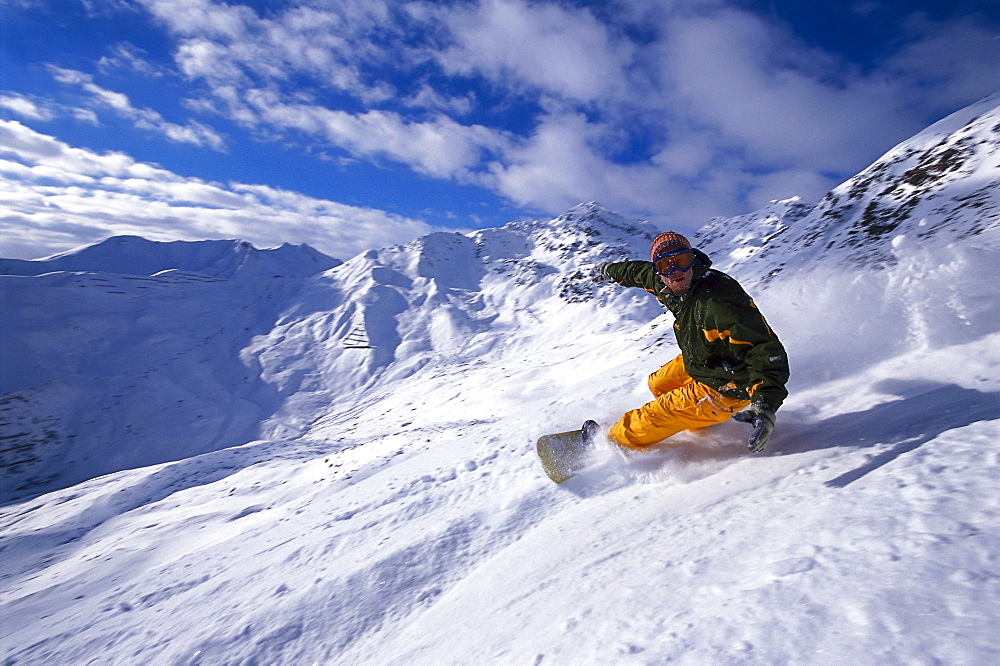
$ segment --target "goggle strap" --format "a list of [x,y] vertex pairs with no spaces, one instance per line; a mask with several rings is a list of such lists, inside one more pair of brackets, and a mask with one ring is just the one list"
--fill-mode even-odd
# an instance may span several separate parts
[[693,249],[689,248],[684,248],[682,249],[674,250],[659,254],[653,258],[652,263],[656,263],[658,261],[662,259],[682,253],[687,252],[693,254]]

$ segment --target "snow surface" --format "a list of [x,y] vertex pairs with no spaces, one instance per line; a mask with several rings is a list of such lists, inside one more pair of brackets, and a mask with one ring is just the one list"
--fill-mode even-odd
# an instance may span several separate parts
[[[551,221],[519,222],[470,234],[432,234],[408,245],[369,252],[320,272],[200,274],[186,259],[209,250],[189,245],[166,274],[136,275],[64,259],[55,273],[9,264],[0,279],[4,340],[0,434],[0,656],[6,664],[465,663],[544,664],[999,663],[1000,642],[1000,299],[995,275],[1000,256],[996,221],[964,208],[944,219],[977,233],[939,238],[874,238],[881,261],[845,265],[851,245],[829,247],[823,261],[801,259],[785,245],[777,277],[757,266],[761,253],[738,251],[752,241],[765,248],[778,225],[808,219],[808,206],[785,202],[753,219],[769,221],[760,237],[710,241],[733,275],[741,278],[789,350],[793,379],[772,440],[761,456],[746,453],[747,425],[728,422],[627,458],[604,445],[585,474],[558,487],[544,476],[532,450],[536,437],[596,419],[606,425],[647,399],[645,376],[676,354],[669,317],[648,293],[588,282],[585,269],[600,261],[644,255],[657,228],[584,204]],[[371,348],[348,348],[344,341],[361,332]],[[315,259],[302,247],[301,266]]]

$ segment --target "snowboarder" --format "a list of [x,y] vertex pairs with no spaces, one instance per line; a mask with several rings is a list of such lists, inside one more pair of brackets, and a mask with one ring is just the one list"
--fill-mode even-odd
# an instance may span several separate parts
[[653,240],[649,261],[627,261],[597,265],[593,280],[613,282],[623,286],[643,288],[651,293],[674,314],[674,332],[681,354],[650,375],[647,382],[654,399],[640,408],[626,412],[607,434],[612,442],[627,449],[642,449],[682,431],[701,428],[733,418],[753,425],[747,448],[756,453],[764,450],[773,429],[776,411],[787,395],[785,385],[790,374],[785,349],[736,279],[712,268],[708,255],[693,247],[683,235],[665,231]]

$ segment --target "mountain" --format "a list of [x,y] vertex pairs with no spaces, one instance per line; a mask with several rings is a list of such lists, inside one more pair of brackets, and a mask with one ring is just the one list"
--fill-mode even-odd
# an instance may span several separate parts
[[[259,355],[265,377],[282,377],[276,382],[283,392],[296,393],[306,384],[310,392],[323,391],[327,401],[334,402],[350,391],[376,380],[387,384],[415,372],[431,361],[474,355],[501,345],[513,329],[531,337],[537,334],[525,323],[540,320],[530,314],[539,304],[552,301],[558,306],[597,300],[593,308],[616,302],[623,311],[596,316],[603,318],[623,317],[639,322],[659,313],[647,300],[601,290],[589,279],[592,266],[601,261],[613,260],[644,252],[656,231],[652,226],[611,213],[592,203],[582,204],[552,221],[518,222],[469,234],[434,233],[405,245],[364,253],[313,281],[270,334],[257,340],[248,353]],[[373,348],[363,355],[341,344],[352,334],[367,339]]]
[[249,243],[241,241],[156,242],[133,236],[117,236],[87,247],[39,260],[0,259],[0,275],[38,275],[49,272],[96,272],[123,275],[151,276],[166,271],[177,271],[195,273],[207,277],[223,279],[281,276],[286,277],[306,277],[338,265],[341,261],[329,257],[306,245],[294,246],[287,244],[271,249],[259,250]]
[[[305,255],[281,271],[228,272],[213,260],[162,273],[167,246],[154,244],[142,262],[109,252],[107,266],[75,264],[0,276],[4,307],[0,463],[0,615],[5,663],[681,663],[994,663],[1000,656],[995,630],[1000,606],[1000,459],[994,445],[1000,434],[1000,298],[993,273],[1000,256],[990,188],[974,209],[958,194],[986,187],[1000,118],[989,99],[909,140],[815,206],[786,200],[744,217],[713,221],[695,237],[717,263],[742,281],[789,351],[793,378],[771,442],[762,456],[746,453],[747,426],[733,422],[672,438],[669,445],[627,458],[605,445],[590,471],[560,487],[545,479],[531,449],[539,434],[572,428],[591,417],[606,426],[647,399],[645,376],[675,355],[671,318],[647,293],[589,281],[596,262],[644,256],[657,227],[584,203],[553,220],[522,221],[469,234],[438,233],[313,271]],[[881,218],[879,233],[864,231],[864,210],[896,210],[896,191],[933,147],[959,145],[971,146],[961,168],[934,168],[906,217]]]
[[114,471],[173,460],[243,443],[256,432],[258,422],[271,413],[271,392],[240,359],[240,351],[256,335],[267,333],[287,301],[301,288],[305,278],[341,263],[305,245],[258,250],[246,242],[222,241],[157,243],[134,237],[116,237],[65,255],[37,261],[0,260],[0,299],[5,313],[0,328],[4,345],[0,378],[0,499],[69,484]]

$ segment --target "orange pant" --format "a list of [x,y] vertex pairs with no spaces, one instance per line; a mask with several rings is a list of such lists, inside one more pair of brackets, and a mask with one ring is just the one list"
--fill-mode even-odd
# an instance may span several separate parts
[[690,377],[685,370],[682,355],[678,356],[649,376],[648,383],[654,399],[640,408],[625,413],[609,432],[609,438],[618,445],[628,448],[641,449],[663,440],[681,431],[701,428],[728,420],[732,414],[749,405],[749,401],[729,398]]

